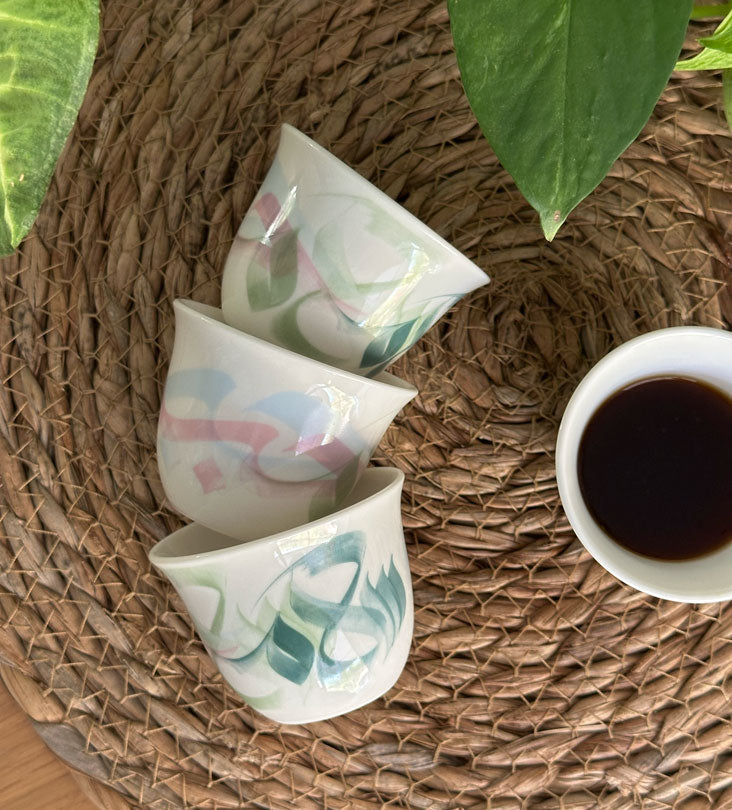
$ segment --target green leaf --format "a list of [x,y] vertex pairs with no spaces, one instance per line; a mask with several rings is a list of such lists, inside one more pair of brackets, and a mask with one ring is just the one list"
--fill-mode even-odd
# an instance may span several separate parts
[[615,159],[627,148],[645,124],[666,83],[681,49],[692,5],[691,0],[611,0],[533,0],[527,4],[509,0],[448,0],[451,26],[464,88],[482,129],[502,163],[533,207],[538,211],[546,237],[551,240],[572,209],[604,178]]
[[732,67],[732,54],[727,53],[709,48],[706,48],[693,58],[677,62],[675,66],[675,70],[711,70],[724,69]]
[[399,623],[401,624],[406,611],[406,592],[400,575],[396,568],[392,557],[388,574],[388,578],[397,601],[399,614]]
[[699,19],[703,19],[711,17],[720,17],[728,13],[732,8],[732,3],[715,4],[707,4],[695,5],[692,10],[690,17],[692,20]]
[[360,362],[360,368],[365,369],[380,365],[385,357],[387,348],[390,338],[389,332],[385,330],[367,344]]
[[700,38],[700,43],[705,46],[719,51],[723,51],[727,53],[732,53],[732,11],[729,12],[712,35],[708,37]]
[[99,20],[99,0],[65,0],[58,2],[35,0],[0,0],[0,206],[0,255],[11,254],[33,225],[60,153],[78,113],[88,82],[97,47]]
[[723,72],[723,78],[722,82],[723,86],[723,100],[725,115],[729,126],[732,131],[732,69],[728,69]]
[[270,307],[270,274],[268,264],[263,264],[256,260],[252,260],[247,268],[246,281],[248,302],[251,309],[256,312],[261,311]]
[[384,636],[386,642],[389,646],[393,643],[398,627],[394,617],[384,596],[379,592],[378,588],[373,586],[368,578],[367,578],[360,596],[360,600],[363,607],[368,610],[374,622],[374,627],[379,627]]
[[288,300],[295,291],[298,272],[297,251],[298,239],[296,231],[289,231],[276,239],[269,253],[269,259],[265,264],[253,260],[249,267],[246,279],[249,304],[253,311],[260,311],[278,306]]
[[690,58],[676,63],[675,70],[712,70],[732,68],[732,12],[730,12],[720,24],[712,35],[699,40],[700,44],[705,46],[701,52]]

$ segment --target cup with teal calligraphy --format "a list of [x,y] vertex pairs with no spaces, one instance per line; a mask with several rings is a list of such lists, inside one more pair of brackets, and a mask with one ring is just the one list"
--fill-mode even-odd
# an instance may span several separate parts
[[366,179],[293,127],[283,125],[275,159],[236,235],[225,264],[222,288],[222,310],[227,324],[304,355],[356,373],[373,376],[406,351],[463,295],[489,282],[489,277],[466,257]]
[[413,607],[410,575],[401,522],[400,497],[404,475],[394,468],[368,468],[342,509],[317,521],[261,539],[252,531],[243,543],[193,523],[161,540],[150,552],[150,561],[170,579],[184,602],[207,649],[225,679],[255,710],[280,723],[307,723],[339,715],[369,703],[389,690],[399,677],[407,658],[413,632]]
[[184,515],[212,529],[235,538],[249,537],[252,530],[261,536],[297,526],[327,514],[338,508],[357,482],[375,448],[397,412],[415,396],[417,390],[387,372],[371,379],[322,364],[241,332],[223,323],[220,309],[180,299],[174,303],[176,328],[174,344],[158,425],[158,465],[164,490],[173,506]]

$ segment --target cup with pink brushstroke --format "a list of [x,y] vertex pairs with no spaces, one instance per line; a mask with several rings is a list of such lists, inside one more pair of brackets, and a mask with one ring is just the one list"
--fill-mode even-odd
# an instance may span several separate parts
[[180,299],[174,303],[176,325],[174,346],[158,426],[158,461],[162,484],[172,505],[184,515],[214,530],[238,539],[283,531],[322,517],[336,510],[353,489],[380,439],[398,411],[416,395],[416,389],[385,371],[372,379],[323,364],[225,325],[220,309]]
[[222,288],[222,309],[225,322],[250,334],[331,365],[366,376],[376,376],[391,362],[405,352],[463,295],[490,281],[487,275],[460,252],[362,176],[293,127],[284,124],[275,159],[239,229],[225,264]]

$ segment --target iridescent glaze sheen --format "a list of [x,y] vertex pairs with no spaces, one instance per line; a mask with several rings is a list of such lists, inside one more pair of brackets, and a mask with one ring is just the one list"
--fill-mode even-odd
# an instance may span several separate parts
[[276,157],[234,240],[226,262],[222,288],[222,307],[225,320],[237,328],[302,354],[357,373],[373,377],[412,346],[462,295],[490,281],[485,273],[426,226],[365,179],[294,128],[284,124]]
[[210,655],[228,682],[251,706],[272,719],[287,723],[309,722],[349,711],[383,694],[399,676],[407,656],[414,622],[410,576],[401,525],[400,498],[403,474],[393,468],[368,469],[348,507],[321,520],[280,535],[241,544],[194,524],[166,538],[151,551],[151,561],[166,574],[179,592]]
[[260,534],[277,532],[317,518],[337,508],[353,488],[392,418],[417,392],[387,373],[374,380],[344,372],[241,333],[221,322],[220,310],[191,302],[177,301],[175,342],[158,425],[158,462],[163,486],[172,504],[183,514],[215,530],[237,538],[254,526]]

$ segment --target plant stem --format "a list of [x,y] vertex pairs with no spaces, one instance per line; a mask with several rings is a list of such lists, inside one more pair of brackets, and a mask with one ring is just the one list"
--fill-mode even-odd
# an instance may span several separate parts
[[732,131],[732,69],[726,69],[722,71],[723,97],[725,115],[729,126]]
[[732,11],[732,2],[727,2],[727,3],[711,5],[695,5],[692,9],[690,19],[701,19],[713,17],[723,17]]

